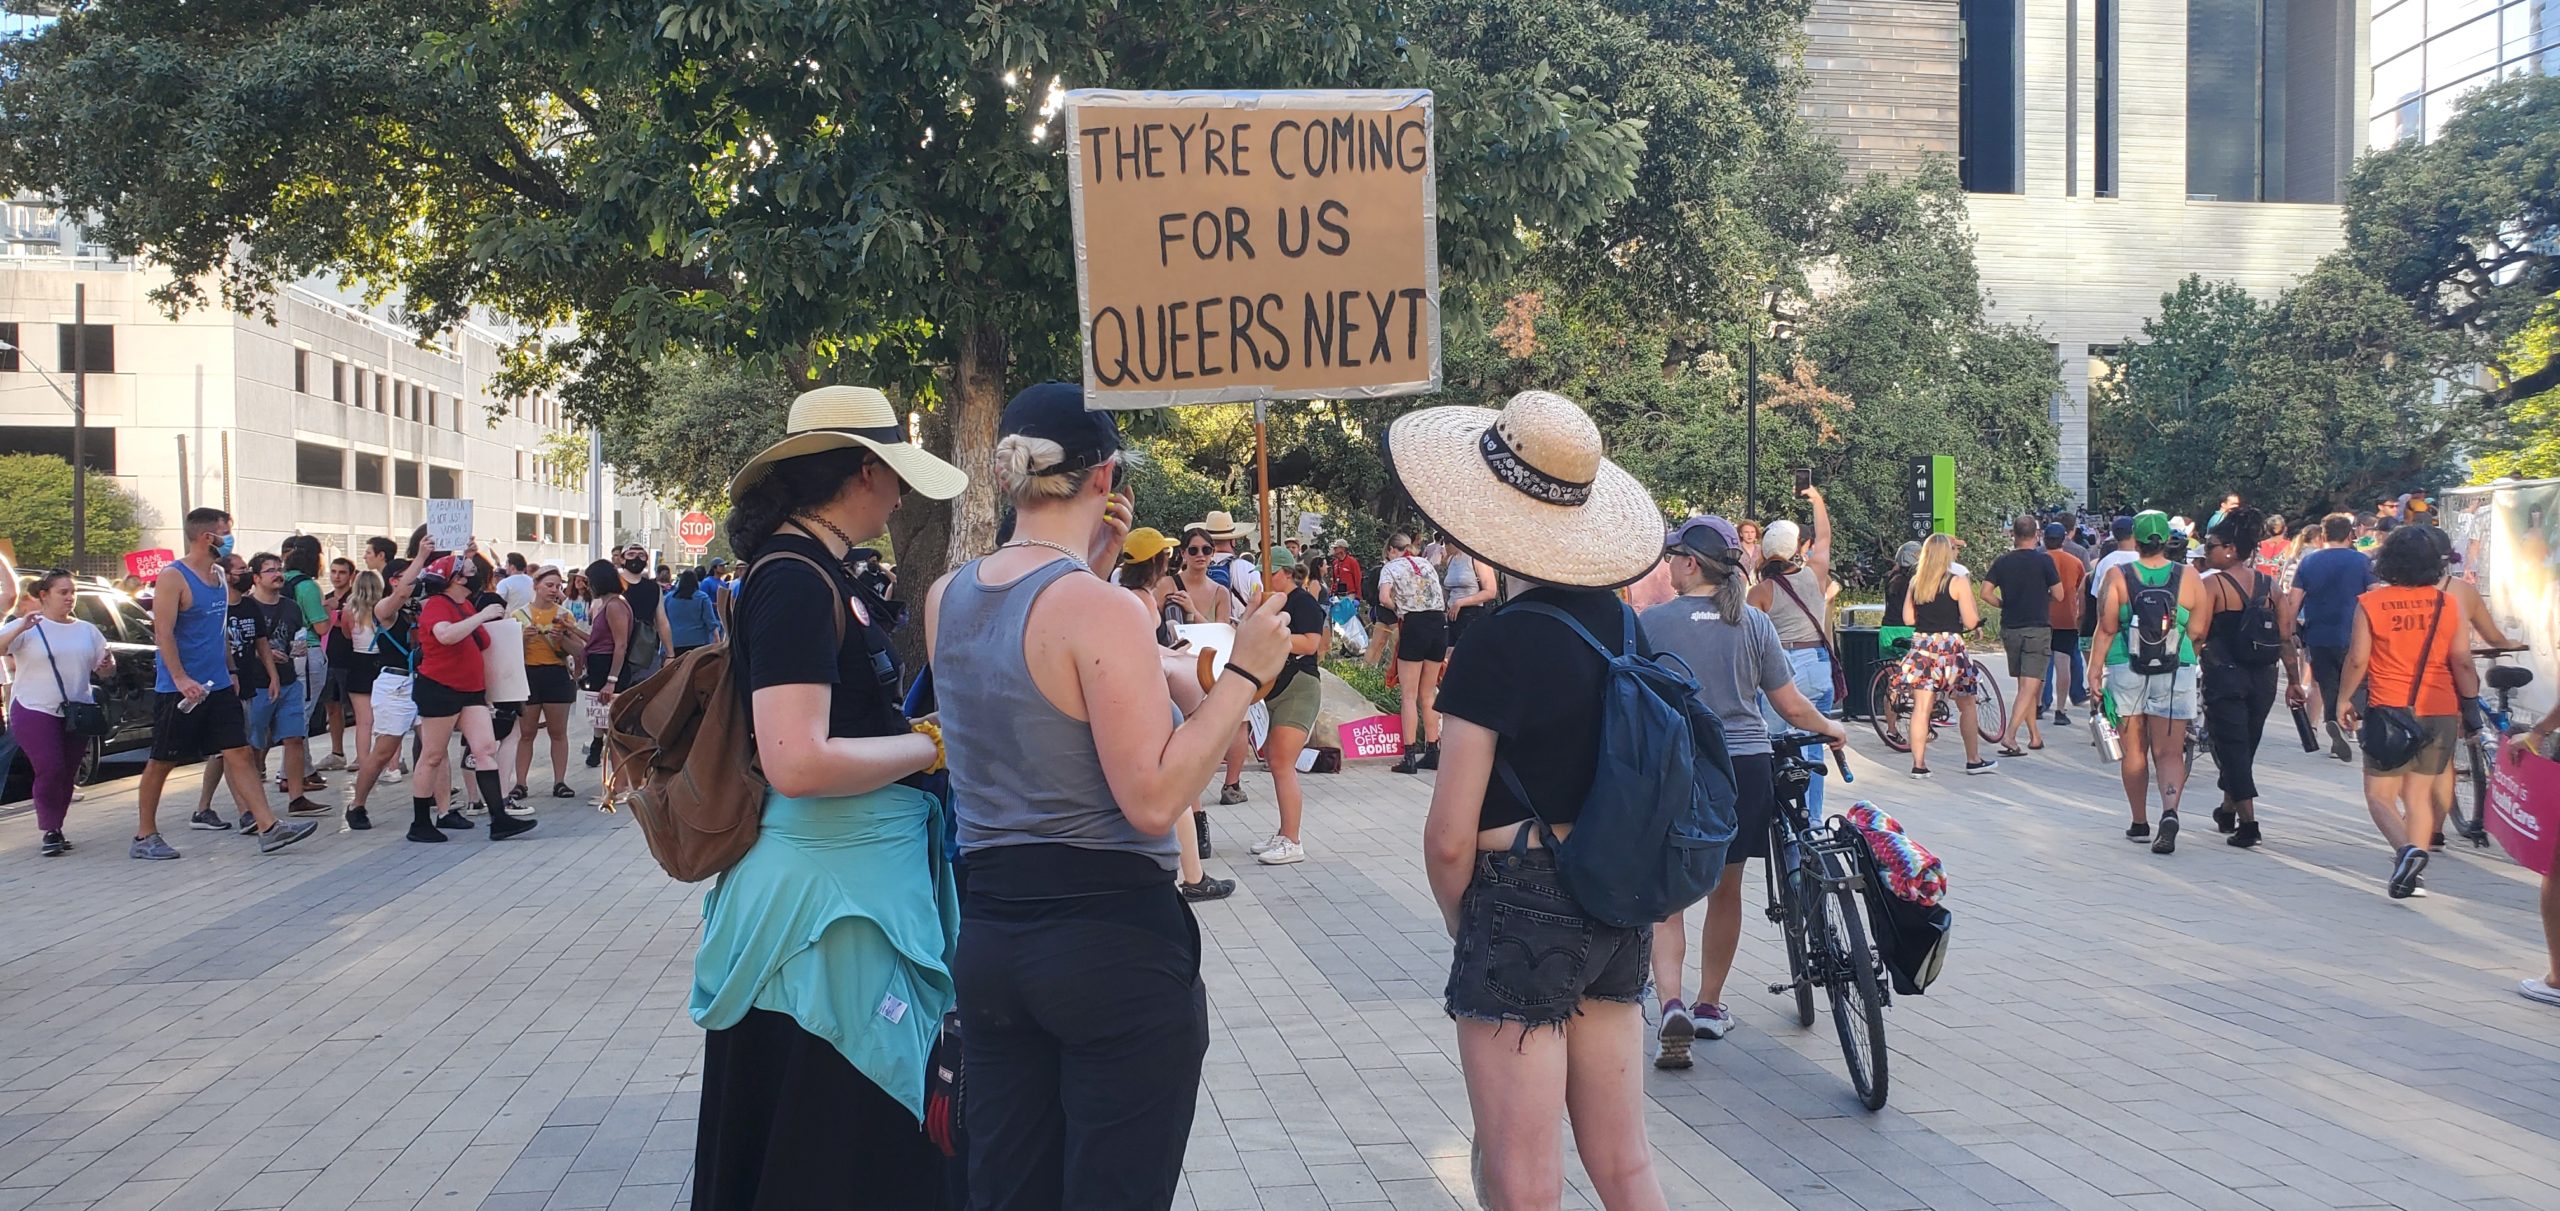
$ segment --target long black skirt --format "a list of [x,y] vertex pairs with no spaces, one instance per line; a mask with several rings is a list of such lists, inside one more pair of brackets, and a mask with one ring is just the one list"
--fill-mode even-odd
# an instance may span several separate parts
[[806,1031],[788,1015],[752,1008],[736,1026],[708,1032],[694,1178],[693,1211],[797,1211],[822,1208],[861,1211],[943,1211],[951,1205],[951,1167],[904,1106],[864,1076],[832,1044]]

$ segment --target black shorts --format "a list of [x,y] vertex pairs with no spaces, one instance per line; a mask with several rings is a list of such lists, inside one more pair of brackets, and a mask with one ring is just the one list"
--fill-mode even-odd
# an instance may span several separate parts
[[422,674],[414,678],[412,693],[418,716],[421,720],[457,717],[466,706],[487,706],[485,691],[464,691],[445,686]]
[[384,667],[380,654],[355,653],[333,666],[333,678],[339,681],[348,696],[370,696],[374,682]]
[[1399,662],[1438,662],[1446,659],[1449,642],[1446,615],[1439,611],[1422,611],[1400,615],[1395,657]]
[[1577,1014],[1581,1000],[1637,1003],[1650,980],[1651,927],[1619,928],[1592,921],[1562,888],[1551,850],[1478,854],[1472,879],[1463,895],[1456,946],[1445,994],[1445,1010],[1452,1018],[1521,1024],[1526,1027],[1561,1026]]
[[600,692],[605,689],[607,678],[614,675],[616,664],[613,653],[588,653],[585,657],[585,674],[582,682],[583,688],[591,692]]
[[529,693],[528,704],[571,704],[577,701],[578,688],[565,665],[549,664],[545,665],[528,665],[526,669]]
[[1446,643],[1449,648],[1453,648],[1458,644],[1463,633],[1473,621],[1481,617],[1485,611],[1483,606],[1469,606],[1449,616],[1446,625]]
[[176,764],[192,764],[224,752],[248,747],[246,712],[235,687],[227,686],[210,692],[191,711],[180,711],[183,695],[173,692],[157,693],[154,708],[154,739],[150,760]]

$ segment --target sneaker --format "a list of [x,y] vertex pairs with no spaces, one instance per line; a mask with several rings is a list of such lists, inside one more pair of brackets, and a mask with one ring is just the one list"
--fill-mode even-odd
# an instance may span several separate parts
[[1692,1013],[1698,1034],[1710,1039],[1723,1039],[1735,1028],[1736,1021],[1721,1003],[1700,1006]]
[[1430,771],[1438,769],[1440,760],[1440,748],[1438,742],[1430,742],[1425,745],[1424,752],[1416,767],[1421,770]]
[[2259,825],[2255,820],[2240,822],[2226,842],[2229,846],[2240,848],[2249,848],[2258,845],[2262,839]]
[[2423,882],[2423,877],[2413,881],[2413,886],[2410,893],[2410,898],[2427,898],[2429,893]]
[[459,811],[449,810],[434,822],[439,829],[461,831],[476,829],[477,825]]
[[2352,762],[2354,758],[2346,734],[2338,725],[2332,723],[2327,725],[2329,734],[2332,740],[2331,754],[2334,758],[2343,762]]
[[431,823],[413,822],[406,834],[406,840],[422,843],[440,843],[448,840],[444,833]]
[[335,810],[327,805],[320,804],[306,797],[296,796],[288,805],[288,815],[300,817],[309,817],[326,816]]
[[322,791],[327,789],[328,783],[316,773],[309,773],[304,780],[303,791],[308,792]]
[[1925,767],[1914,766],[1909,771],[1909,776],[1915,779],[1927,779],[1932,777],[1932,771]]
[[345,825],[349,830],[358,831],[370,830],[371,826],[368,810],[363,806],[349,808],[345,814]]
[[516,816],[530,819],[536,814],[533,803],[529,800],[521,803],[510,804],[507,809],[508,813]]
[[2151,837],[2151,826],[2146,822],[2137,821],[2129,826],[2124,834],[2127,840],[2137,843],[2143,843],[2149,841]]
[[1692,1068],[1691,1048],[1697,1033],[1697,1025],[1686,1007],[1675,1001],[1665,1006],[1658,1032],[1659,1050],[1653,1063],[1657,1069],[1672,1070]]
[[1392,767],[1392,771],[1401,774],[1416,774],[1421,770],[1422,749],[1415,747],[1408,747],[1397,764]]
[[306,839],[317,831],[316,822],[306,821],[279,821],[259,835],[261,853],[273,853]]
[[1991,773],[1997,769],[1999,762],[1995,759],[1966,762],[1963,773],[1969,775],[1978,775]]
[[2227,802],[2213,809],[2211,815],[2219,833],[2231,834],[2235,831],[2238,821],[2236,810]]
[[473,800],[464,804],[460,810],[466,815],[477,816],[488,814],[488,809],[486,805],[476,800]]
[[2057,708],[2052,714],[2052,722],[2057,726],[2069,726],[2071,721],[2066,711]]
[[1302,843],[1281,837],[1275,837],[1272,846],[1257,855],[1257,862],[1267,865],[1281,865],[1302,862],[1307,855]]
[[1236,886],[1236,880],[1215,878],[1205,875],[1196,883],[1177,883],[1177,889],[1184,900],[1194,902],[1203,902],[1224,899],[1232,894]]
[[180,858],[181,854],[168,845],[161,834],[155,832],[147,837],[137,838],[131,842],[129,856],[134,859],[145,860],[172,860]]
[[313,768],[318,771],[327,772],[342,771],[348,768],[344,755],[333,753],[322,758],[316,762]]
[[231,831],[232,825],[217,812],[209,807],[197,810],[190,818],[188,826],[192,829],[210,831]]
[[489,827],[489,834],[492,841],[505,840],[522,834],[535,828],[539,822],[529,817],[500,813],[492,817]]
[[2527,999],[2548,1005],[2560,1006],[2560,986],[2556,986],[2540,978],[2528,978],[2520,983],[2518,993]]
[[1257,856],[1270,851],[1281,842],[1283,838],[1276,834],[1248,846],[1248,853]]
[[2418,880],[2428,861],[2427,851],[2415,846],[2403,847],[2397,858],[2386,888],[2391,899],[2408,899],[2417,887]]
[[42,833],[41,850],[42,857],[50,857],[61,856],[69,851],[70,845],[60,830],[55,830]]
[[2171,811],[2163,814],[2159,822],[2157,834],[2151,845],[2151,853],[2163,855],[2173,853],[2179,826],[2178,813]]
[[396,785],[405,780],[405,772],[395,767],[385,769],[378,777],[379,783]]
[[236,833],[241,836],[256,836],[257,828],[253,816],[244,812],[235,825]]
[[2445,834],[2439,830],[2432,834],[2428,847],[2432,851],[2442,851],[2445,847]]
[[1239,784],[1227,784],[1222,787],[1219,796],[1218,803],[1223,806],[1240,804],[1246,802],[1246,795]]

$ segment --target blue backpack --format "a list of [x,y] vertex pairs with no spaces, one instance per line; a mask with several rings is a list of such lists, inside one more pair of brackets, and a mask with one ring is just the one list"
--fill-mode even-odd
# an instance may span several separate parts
[[[1735,776],[1721,720],[1698,700],[1695,678],[1677,656],[1640,654],[1638,619],[1623,605],[1623,650],[1613,653],[1566,611],[1542,603],[1521,601],[1503,608],[1555,618],[1608,661],[1601,700],[1598,758],[1591,786],[1569,836],[1559,843],[1538,817],[1545,842],[1555,852],[1560,882],[1587,915],[1602,924],[1626,928],[1651,926],[1703,899],[1719,882],[1728,846],[1737,831]],[[1538,812],[1507,760],[1498,758],[1495,769],[1515,798]]]

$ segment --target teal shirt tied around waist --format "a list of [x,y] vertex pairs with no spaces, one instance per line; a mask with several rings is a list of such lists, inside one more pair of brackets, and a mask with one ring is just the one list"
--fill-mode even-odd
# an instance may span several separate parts
[[959,920],[953,869],[940,850],[944,804],[936,797],[900,784],[859,796],[794,798],[768,792],[758,841],[705,895],[703,933],[697,956],[690,1016],[707,1031],[735,1026],[751,1007],[782,1013],[837,1048],[865,1076],[922,1120],[928,1059],[944,1014],[955,1004],[951,967]]

